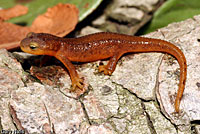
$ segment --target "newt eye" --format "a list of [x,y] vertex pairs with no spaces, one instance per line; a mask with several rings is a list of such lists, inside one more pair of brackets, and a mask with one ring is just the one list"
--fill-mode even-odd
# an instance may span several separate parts
[[31,50],[36,50],[38,48],[38,44],[34,42],[31,42],[29,46]]
[[36,33],[30,32],[29,32],[26,36],[27,38],[32,36]]

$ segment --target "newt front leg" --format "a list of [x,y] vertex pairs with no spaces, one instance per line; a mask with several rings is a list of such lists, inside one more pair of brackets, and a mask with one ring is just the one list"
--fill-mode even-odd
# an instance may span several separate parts
[[68,58],[67,60],[67,57],[65,55],[61,54],[57,54],[55,57],[61,61],[65,66],[68,70],[71,78],[72,84],[72,91],[75,91],[77,86],[79,88],[82,90],[83,88],[83,79],[79,78],[78,72],[77,74],[75,67],[74,66]]

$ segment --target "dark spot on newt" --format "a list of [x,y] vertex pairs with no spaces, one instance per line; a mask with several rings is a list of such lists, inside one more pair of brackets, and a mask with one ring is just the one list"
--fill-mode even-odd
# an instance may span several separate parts
[[186,80],[184,78],[183,83],[184,85],[186,81]]

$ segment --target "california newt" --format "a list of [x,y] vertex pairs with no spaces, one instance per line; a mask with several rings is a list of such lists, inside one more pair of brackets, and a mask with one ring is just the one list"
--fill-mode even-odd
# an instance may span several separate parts
[[90,62],[103,59],[110,58],[110,59],[107,65],[103,65],[99,66],[99,72],[103,72],[107,75],[111,75],[115,69],[117,62],[121,56],[125,53],[132,52],[158,52],[167,53],[173,56],[177,59],[180,66],[180,78],[179,87],[175,102],[175,108],[176,112],[179,112],[180,103],[183,93],[185,86],[186,79],[187,69],[186,59],[182,51],[177,47],[171,43],[163,40],[141,37],[132,36],[114,33],[102,32],[88,35],[82,37],[74,38],[61,38],[50,34],[42,33],[29,33],[26,38],[21,41],[21,49],[25,52],[38,55],[47,55],[55,57],[63,63],[68,70],[72,81],[72,89],[75,90],[76,86],[83,90],[83,80],[79,76],[74,67],[71,61],[84,62]]

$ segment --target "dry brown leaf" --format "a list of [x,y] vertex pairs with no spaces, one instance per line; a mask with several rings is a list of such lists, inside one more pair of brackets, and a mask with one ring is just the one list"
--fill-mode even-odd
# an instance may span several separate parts
[[[42,15],[38,16],[30,27],[24,27],[9,23],[1,21],[0,19],[0,50],[1,48],[12,49],[18,47],[21,40],[25,37],[27,33],[31,32],[42,33],[40,32],[53,34],[58,36],[63,37],[74,29],[78,21],[78,10],[74,5],[70,4],[58,4],[52,8],[48,8],[47,12]],[[16,10],[17,7],[13,7],[16,8],[11,10]],[[20,9],[22,8],[18,6],[19,10]],[[6,19],[3,17],[2,17],[2,18]],[[14,15],[9,15],[12,16]]]
[[9,20],[11,18],[23,15],[27,13],[28,12],[28,8],[24,6],[20,5],[17,5],[12,8],[1,10],[0,11],[0,19],[5,20]]
[[23,39],[26,35],[26,34],[30,32],[30,28],[28,27],[24,27],[9,23],[5,22],[0,22],[0,49],[4,48],[8,49],[12,49],[18,47],[21,39]]
[[44,14],[37,17],[33,23],[31,27],[31,30],[37,32],[42,32],[49,33],[62,37],[69,33],[70,32],[74,29],[78,21],[78,10],[74,5],[68,4],[60,4],[62,3],[58,4],[58,5],[48,9],[48,11]]

